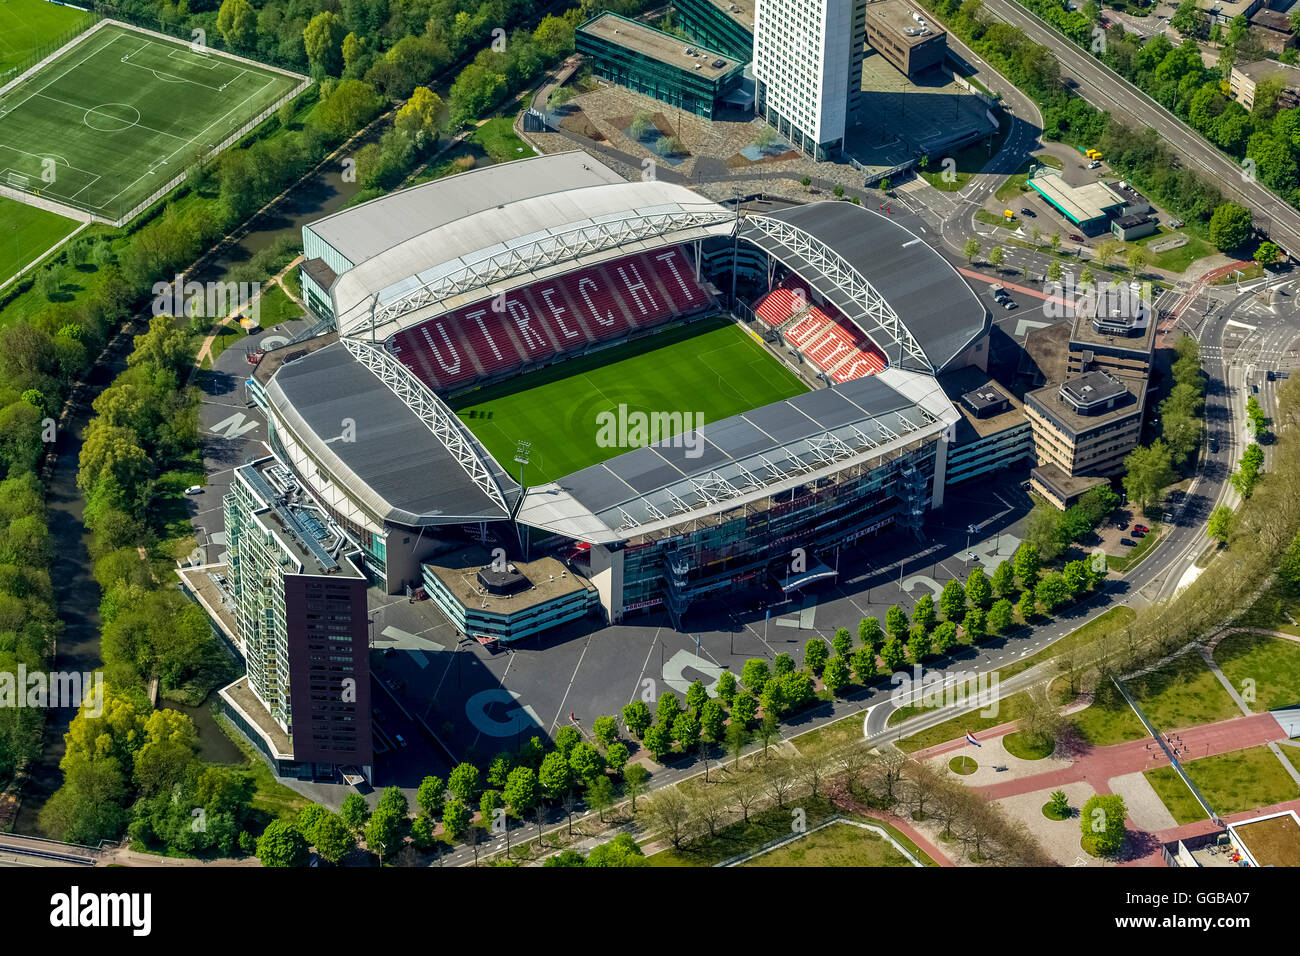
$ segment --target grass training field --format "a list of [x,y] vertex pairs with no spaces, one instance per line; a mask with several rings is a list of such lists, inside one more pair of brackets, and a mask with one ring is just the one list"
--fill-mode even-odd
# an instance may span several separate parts
[[0,196],[0,282],[7,280],[23,266],[32,261],[72,232],[77,226],[76,221]]
[[1246,701],[1255,713],[1292,706],[1300,702],[1300,643],[1258,634],[1236,633],[1225,638],[1215,647],[1214,656],[1225,676],[1240,691],[1251,691]]
[[885,840],[875,833],[846,823],[835,823],[796,839],[792,842],[740,864],[745,867],[796,867],[800,866],[829,867],[909,867],[913,864]]
[[12,79],[14,74],[38,53],[81,25],[88,26],[92,18],[86,12],[40,0],[0,0],[0,86]]
[[524,476],[528,486],[549,482],[627,451],[631,447],[603,447],[599,441],[599,413],[616,413],[623,403],[631,413],[689,413],[692,427],[699,411],[705,424],[808,391],[806,386],[769,354],[746,331],[724,316],[665,331],[652,337],[561,363],[526,376],[454,397],[449,404],[498,461],[512,472],[517,440],[531,441],[531,459]]
[[189,45],[113,25],[89,33],[60,57],[25,77],[0,99],[0,182],[116,221],[295,86],[295,78],[207,51],[195,52]]

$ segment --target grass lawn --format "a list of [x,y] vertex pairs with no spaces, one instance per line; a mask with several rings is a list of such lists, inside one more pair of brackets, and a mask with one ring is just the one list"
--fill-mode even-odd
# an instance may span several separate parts
[[0,260],[0,282],[7,280],[22,268],[74,231],[77,226],[76,221],[0,196]]
[[259,301],[259,323],[261,328],[268,329],[285,322],[300,318],[305,314],[279,285],[264,286],[264,291]]
[[1000,680],[1004,680],[1053,657],[1078,649],[1117,631],[1136,619],[1136,611],[1126,606],[1116,606],[1102,613],[1042,650],[998,670]]
[[[296,85],[292,77],[212,52],[196,54],[187,43],[164,39],[121,26],[106,26],[81,40],[77,45],[17,85],[6,96],[0,120],[0,165],[10,186],[38,190],[43,195],[112,220],[120,217]],[[52,161],[53,183],[44,176],[47,161]]]
[[[1215,250],[1211,244],[1185,230],[1171,230],[1164,226],[1160,226],[1158,232],[1138,240],[1133,243],[1144,249],[1149,255],[1151,265],[1172,272],[1182,272],[1194,262],[1207,256],[1214,254]],[[1179,234],[1186,236],[1188,240],[1187,244],[1161,253],[1150,252],[1149,245],[1169,236]]]
[[1025,162],[1020,171],[1009,178],[996,192],[996,198],[1001,202],[1006,203],[1012,201],[1028,190],[1027,182],[1030,177],[1031,166],[1044,165],[1059,170],[1063,168],[1063,162],[1058,158],[1047,153],[1041,156],[1035,156]]
[[974,216],[976,220],[986,224],[998,226],[1013,231],[1019,228],[1020,222],[1015,219],[1008,220],[1005,216],[993,213],[984,209],[980,209],[975,212]]
[[676,417],[693,428],[697,411],[705,424],[802,393],[807,387],[770,355],[745,329],[723,316],[678,327],[644,339],[571,360],[516,379],[453,397],[449,404],[499,461],[511,461],[519,438],[532,441],[531,460],[524,478],[529,485],[552,481],[631,449],[601,446],[598,416],[603,412],[618,414],[619,405],[643,414],[682,413]]
[[1300,746],[1290,745],[1281,741],[1279,748],[1282,753],[1296,770],[1300,772]]
[[[1300,789],[1271,751],[1265,745],[1244,750],[1193,760],[1184,764],[1187,773],[1217,813],[1225,815],[1272,805],[1300,797]],[[1204,818],[1204,813],[1179,779],[1178,786],[1186,796],[1181,798],[1177,789],[1167,783],[1157,786],[1157,791],[1180,824]],[[1171,767],[1146,772],[1147,778],[1163,773],[1177,777]]]
[[1128,741],[1143,739],[1147,734],[1146,729],[1128,704],[1112,685],[1108,685],[1108,689],[1098,694],[1087,708],[1068,717],[1081,739],[1094,746],[1107,746]]
[[218,714],[216,721],[245,756],[248,765],[234,768],[253,782],[255,788],[251,802],[253,808],[267,814],[272,819],[294,820],[301,810],[311,803],[307,798],[277,781],[269,766],[243,737],[233,730],[227,718]]
[[978,762],[968,755],[960,755],[951,759],[948,764],[950,770],[954,773],[961,775],[968,775],[974,773],[978,768]]
[[1127,687],[1154,726],[1162,732],[1230,719],[1241,715],[1239,709],[1197,652],[1189,651],[1167,663],[1157,670],[1126,681]]
[[1144,776],[1174,818],[1177,824],[1181,825],[1207,819],[1207,815],[1182,779],[1172,767],[1165,766],[1144,772]]
[[494,161],[499,163],[537,155],[535,151],[513,131],[514,116],[502,116],[490,119],[474,131],[468,138],[472,142],[479,144]]
[[83,11],[39,0],[3,0],[0,4],[0,86],[12,79],[10,73],[30,65],[29,61],[39,53],[53,52],[50,47],[74,33],[79,28],[88,27],[94,19]]
[[875,833],[846,823],[835,823],[746,862],[742,866],[750,867],[910,867],[912,863],[884,839]]
[[1055,741],[1050,739],[1044,741],[1025,739],[1019,730],[1003,736],[1003,745],[1010,754],[1021,759],[1030,760],[1044,759],[1052,754],[1055,749]]
[[1022,692],[998,701],[997,714],[993,716],[981,716],[981,709],[966,712],[928,729],[897,741],[897,746],[903,751],[909,753],[953,740],[968,732],[978,735],[982,731],[1016,720],[1023,711],[1028,701],[1027,695]]
[[1215,647],[1214,656],[1226,678],[1241,692],[1247,681],[1253,681],[1255,700],[1246,699],[1248,704],[1256,713],[1300,704],[1300,643],[1263,635],[1240,633],[1227,636]]

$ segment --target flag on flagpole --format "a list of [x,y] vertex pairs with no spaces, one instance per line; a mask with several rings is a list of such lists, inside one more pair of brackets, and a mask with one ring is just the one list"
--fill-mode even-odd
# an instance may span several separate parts
[[966,732],[965,737],[967,742],[977,747],[982,747],[982,744],[979,743],[970,732]]

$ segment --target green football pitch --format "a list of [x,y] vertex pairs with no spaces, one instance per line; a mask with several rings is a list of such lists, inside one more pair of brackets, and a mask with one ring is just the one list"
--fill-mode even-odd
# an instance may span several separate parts
[[0,284],[8,279],[25,265],[32,261],[72,232],[77,226],[76,221],[0,196]]
[[564,362],[520,378],[452,397],[450,405],[502,466],[516,472],[514,460],[518,440],[531,442],[530,461],[525,470],[525,484],[536,485],[552,481],[632,449],[628,447],[604,447],[600,445],[598,415],[626,405],[629,413],[688,413],[691,426],[698,411],[706,424],[805,392],[809,389],[765,350],[748,332],[724,316],[665,331],[652,337]]
[[20,79],[0,100],[0,183],[57,201],[111,221],[119,219],[296,85],[296,78],[207,51],[196,52],[190,45],[110,24],[88,34],[59,57]]
[[26,65],[39,52],[53,45],[79,26],[90,26],[91,15],[83,11],[41,0],[0,0],[0,86],[12,79],[18,68]]

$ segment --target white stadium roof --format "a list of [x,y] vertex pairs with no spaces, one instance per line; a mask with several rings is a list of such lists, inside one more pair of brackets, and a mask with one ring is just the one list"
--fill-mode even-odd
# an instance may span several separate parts
[[[513,164],[516,178],[535,187],[531,196],[518,181],[508,197],[486,192],[490,199],[507,199],[484,208],[484,194],[493,184],[473,182],[478,172],[461,174],[446,182],[457,184],[449,199],[474,199],[479,208],[452,219],[442,216],[429,228],[379,252],[342,275],[330,290],[340,335],[384,339],[398,330],[499,291],[592,263],[677,241],[731,233],[735,214],[681,186],[657,181],[603,183],[555,191],[550,183],[541,183],[531,160]],[[373,217],[383,211],[368,205],[355,209],[357,228],[374,229]],[[330,229],[346,228],[346,224],[334,221]]]

